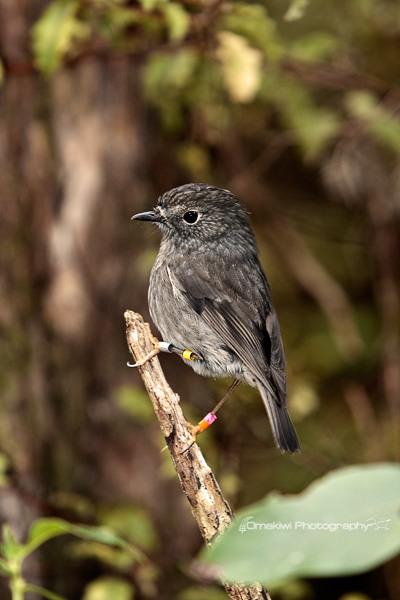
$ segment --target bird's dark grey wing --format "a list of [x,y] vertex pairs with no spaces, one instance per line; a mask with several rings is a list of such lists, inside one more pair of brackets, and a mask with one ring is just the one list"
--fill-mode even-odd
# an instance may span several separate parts
[[[270,303],[268,285],[260,267],[258,284],[255,289],[250,283],[250,274],[246,272],[246,266],[239,267],[235,265],[230,271],[226,268],[215,274],[206,271],[201,274],[187,264],[168,267],[171,283],[191,307],[214,332],[218,334],[226,345],[233,350],[254,375],[258,379],[268,388],[278,404],[286,402],[285,359],[280,339],[279,327],[276,315]],[[257,302],[251,301],[249,294],[257,294]]]
[[275,310],[271,306],[271,310],[266,319],[266,328],[270,342],[270,358],[271,376],[275,386],[278,391],[279,398],[285,399],[284,401],[286,404],[286,360],[282,344],[279,324]]

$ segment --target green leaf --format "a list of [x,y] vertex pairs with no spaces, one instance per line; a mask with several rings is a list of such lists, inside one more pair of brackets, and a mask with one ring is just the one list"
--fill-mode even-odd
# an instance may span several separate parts
[[264,7],[256,4],[235,3],[230,5],[230,10],[222,18],[219,28],[220,31],[227,30],[244,38],[254,46],[262,50],[269,60],[273,60],[278,58],[280,54],[280,49],[277,42],[276,27],[275,23],[268,15]]
[[177,53],[170,54],[166,52],[159,52],[153,53],[146,66],[144,72],[144,78],[143,82],[145,87],[146,95],[154,100],[162,95],[174,93],[175,94],[180,91],[191,83],[195,69],[198,65],[198,54],[191,49],[184,49]]
[[289,78],[280,76],[270,72],[264,77],[263,88],[265,96],[274,102],[281,114],[286,128],[290,130],[298,145],[307,160],[316,160],[325,149],[327,145],[338,133],[341,127],[341,119],[338,113],[326,107],[317,105],[309,91]]
[[66,600],[65,598],[46,589],[41,587],[33,584],[25,584],[25,591],[27,592],[31,592],[41,597],[45,598],[49,600]]
[[86,586],[82,600],[132,600],[134,597],[134,591],[132,585],[128,582],[116,577],[105,576],[97,579]]
[[301,494],[294,496],[269,495],[265,500],[238,514],[236,521],[216,542],[204,559],[221,567],[224,577],[231,581],[261,581],[271,586],[292,578],[305,577],[340,576],[360,573],[375,567],[397,554],[400,550],[400,466],[393,464],[383,464],[344,468],[328,474],[313,484]]
[[116,546],[127,550],[135,556],[139,553],[132,546],[108,528],[84,525],[78,525],[70,523],[61,519],[53,518],[43,518],[35,521],[29,532],[27,543],[23,547],[23,554],[26,556],[48,540],[63,534],[71,534],[83,539],[97,542],[108,545]]
[[373,136],[382,144],[388,148],[398,156],[400,153],[400,123],[397,116],[388,111],[376,96],[368,92],[360,91],[348,93],[346,100],[346,105],[350,113],[363,121]]
[[288,22],[292,22],[298,20],[302,18],[309,4],[309,0],[292,0],[292,2],[284,16],[284,20]]
[[337,50],[339,45],[339,41],[337,37],[330,32],[322,31],[316,31],[296,38],[291,42],[290,47],[287,52],[287,55],[292,57],[297,60],[302,59],[308,61],[325,61],[330,60]]
[[5,558],[9,561],[19,560],[23,546],[16,541],[12,530],[9,524],[5,523],[2,528],[2,543],[0,546],[0,551],[4,558]]
[[33,28],[32,39],[35,63],[40,70],[46,74],[51,74],[59,67],[65,54],[70,50],[74,41],[80,40],[88,36],[90,32],[89,26],[78,20],[77,15],[80,4],[77,0],[54,0],[47,8],[41,17],[36,23]]
[[174,2],[168,2],[163,8],[168,29],[169,37],[171,42],[179,42],[184,39],[188,31],[190,23],[189,16],[182,5]]
[[41,518],[36,520],[30,528],[27,541],[24,547],[24,555],[26,556],[35,550],[44,543],[49,540],[64,534],[72,533],[71,529],[73,526],[69,523],[61,519],[53,518]]
[[69,555],[79,558],[89,558],[105,564],[111,566],[113,570],[117,569],[125,572],[130,571],[137,562],[130,552],[125,549],[118,547],[108,545],[93,541],[84,540],[80,539],[79,541],[75,541],[70,547],[69,551]]
[[109,528],[103,527],[98,527],[83,525],[71,525],[70,529],[70,533],[84,539],[98,542],[103,544],[115,546],[123,548],[129,548],[130,546],[127,542]]
[[351,114],[356,117],[367,121],[371,120],[375,117],[379,103],[379,99],[373,94],[366,91],[354,91],[348,93],[346,97],[346,107]]
[[142,6],[144,10],[149,11],[153,10],[159,6],[160,4],[160,0],[139,0],[139,1]]
[[9,566],[7,561],[0,559],[0,575],[5,576],[10,576],[12,573],[12,571]]
[[148,61],[143,71],[143,86],[147,99],[158,108],[165,128],[171,131],[176,131],[182,125],[183,111],[183,103],[187,90],[193,89],[195,82],[195,75],[199,65],[199,57],[197,52],[189,48],[185,48],[177,52],[171,53],[165,52],[154,52]]
[[143,549],[149,552],[157,546],[158,541],[158,537],[149,514],[142,506],[129,503],[125,505],[118,505],[106,507],[100,510],[98,517],[101,523],[118,534],[124,535],[124,538],[139,546]]
[[101,544],[117,547],[128,552],[133,559],[137,562],[141,562],[144,560],[144,556],[140,549],[125,540],[109,528],[105,527],[78,525],[71,525],[70,533],[85,540],[97,542]]

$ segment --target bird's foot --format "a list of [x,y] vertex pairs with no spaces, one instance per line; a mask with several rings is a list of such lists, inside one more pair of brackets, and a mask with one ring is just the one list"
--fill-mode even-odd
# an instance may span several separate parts
[[184,449],[182,453],[183,453],[190,449],[196,441],[198,435],[199,435],[207,429],[214,423],[217,418],[215,414],[209,412],[197,425],[193,425],[191,422],[186,421],[187,426],[192,438],[190,444]]
[[201,434],[204,430],[200,425],[201,424],[194,425],[191,423],[187,421],[186,423],[189,431],[193,439],[193,441],[196,441],[197,436]]
[[147,362],[161,352],[160,344],[161,344],[157,338],[152,334],[149,323],[144,323],[145,327],[147,331],[148,336],[154,347],[154,349],[146,356],[142,359],[133,364],[127,361],[127,366],[133,368],[140,367],[144,366]]
[[149,323],[145,323],[145,327],[147,331],[149,338],[153,344],[154,348],[150,353],[141,360],[136,362],[135,364],[127,363],[127,366],[132,368],[144,366],[147,362],[162,351],[162,348],[160,348],[160,343],[158,339],[152,334]]
[[133,368],[139,367],[143,367],[146,363],[160,353],[161,349],[160,351],[159,342],[155,339],[157,338],[153,338],[154,349],[146,356],[142,359],[133,364],[128,362],[126,366]]
[[154,349],[145,357],[141,360],[136,362],[135,364],[127,363],[128,366],[133,368],[136,367],[142,367],[150,360],[155,356],[161,352],[171,353],[175,353],[180,355],[185,359],[190,361],[199,360],[203,360],[203,358],[192,350],[176,348],[173,344],[168,342],[160,341],[152,335],[149,324],[145,323],[146,328],[150,339],[154,345]]

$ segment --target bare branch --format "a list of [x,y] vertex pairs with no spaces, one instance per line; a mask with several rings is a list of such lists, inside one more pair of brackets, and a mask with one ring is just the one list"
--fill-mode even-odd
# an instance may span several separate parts
[[[193,444],[189,450],[184,451],[192,441],[179,402],[179,396],[173,392],[166,380],[157,356],[141,367],[140,371],[164,436],[183,490],[189,501],[192,513],[207,544],[211,544],[216,535],[222,532],[232,520],[233,513],[228,503],[223,496],[217,480],[205,460],[197,444]],[[130,311],[125,311],[127,341],[129,349],[136,361],[144,359],[153,349],[152,337],[148,324],[144,323],[141,315]],[[267,590],[257,583],[247,587],[239,584],[224,584],[229,598],[236,600],[271,600]]]

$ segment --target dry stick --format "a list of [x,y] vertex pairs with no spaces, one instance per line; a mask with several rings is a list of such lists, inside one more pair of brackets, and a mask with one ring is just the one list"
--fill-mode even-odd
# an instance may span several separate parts
[[[209,546],[216,535],[222,532],[232,520],[233,513],[228,503],[224,498],[217,482],[210,468],[207,464],[198,446],[194,444],[186,451],[192,440],[179,402],[179,396],[173,392],[166,380],[157,356],[140,368],[141,375],[153,405],[162,432],[164,436],[183,490],[189,501],[193,515],[204,539]],[[127,340],[129,349],[136,362],[144,359],[153,349],[152,337],[148,324],[145,324],[141,315],[128,310],[125,314]],[[271,600],[267,591],[261,584],[255,583],[249,586],[223,583],[229,598],[236,600]]]

